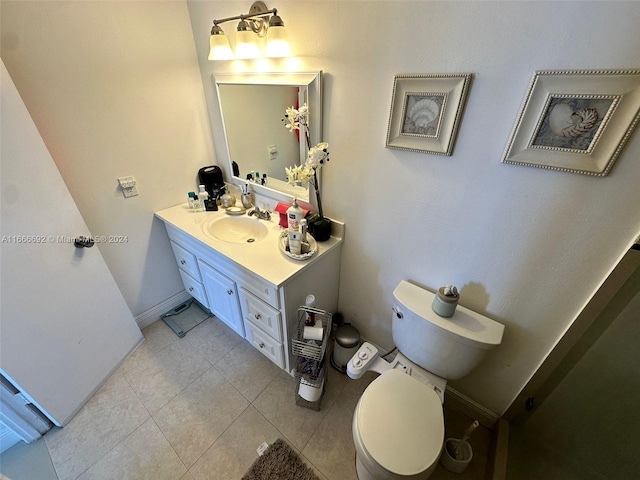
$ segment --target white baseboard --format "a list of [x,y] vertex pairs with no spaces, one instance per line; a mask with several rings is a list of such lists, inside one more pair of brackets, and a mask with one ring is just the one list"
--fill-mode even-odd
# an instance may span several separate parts
[[192,298],[185,290],[182,291],[140,314],[135,317],[136,322],[139,328],[142,329],[150,325],[161,318],[159,317],[178,305]]
[[449,406],[465,414],[471,418],[476,419],[484,426],[490,429],[495,425],[499,418],[499,416],[451,387],[447,385],[445,392],[445,403]]

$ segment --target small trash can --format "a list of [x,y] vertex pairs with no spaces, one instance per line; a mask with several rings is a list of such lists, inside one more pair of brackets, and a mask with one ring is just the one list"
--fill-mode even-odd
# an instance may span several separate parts
[[330,361],[331,366],[342,373],[346,373],[346,367],[350,359],[358,350],[360,342],[360,335],[358,330],[350,324],[344,324],[337,328],[335,335],[334,346]]
[[453,438],[447,438],[445,442],[445,447],[440,458],[441,464],[449,471],[453,473],[463,473],[467,468],[473,457],[473,453],[471,445],[467,441]]

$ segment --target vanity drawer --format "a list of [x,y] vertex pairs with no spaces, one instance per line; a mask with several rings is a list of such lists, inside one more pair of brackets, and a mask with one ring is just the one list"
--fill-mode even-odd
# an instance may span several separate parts
[[171,241],[170,241],[176,260],[178,264],[179,268],[183,270],[194,278],[200,280],[201,278],[197,263],[196,257],[191,253],[179,245]]
[[262,353],[281,369],[284,369],[284,356],[282,344],[276,341],[252,323],[245,319],[244,322],[246,339],[257,349]]
[[279,308],[278,291],[276,287],[268,283],[263,281],[255,276],[250,276],[243,273],[241,281],[241,285],[249,292],[270,305],[275,308]]
[[203,285],[181,269],[178,269],[182,279],[182,281],[186,291],[199,302],[207,308],[209,308],[209,306],[206,294]]
[[240,287],[240,300],[244,319],[257,326],[267,333],[277,341],[282,343],[281,315],[279,311],[273,308],[244,289]]

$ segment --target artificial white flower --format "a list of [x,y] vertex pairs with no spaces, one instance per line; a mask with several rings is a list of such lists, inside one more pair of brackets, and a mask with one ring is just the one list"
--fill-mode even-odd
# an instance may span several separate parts
[[306,164],[306,166],[311,168],[316,169],[322,166],[325,162],[329,160],[329,154],[328,150],[329,146],[327,142],[322,142],[309,149]]
[[321,220],[324,219],[318,181],[316,175],[316,170],[321,167],[324,163],[329,161],[329,146],[327,142],[322,142],[313,147],[310,146],[310,138],[308,126],[309,111],[306,103],[297,110],[292,107],[287,108],[285,116],[285,126],[291,133],[295,130],[299,130],[303,132],[306,143],[309,149],[304,166],[296,165],[289,168],[285,167],[288,183],[294,186],[309,184],[313,186],[316,196],[319,216]]
[[285,167],[285,170],[289,184],[294,185],[297,183],[297,169],[296,165],[291,167]]
[[293,106],[286,108],[285,118],[282,120],[285,121],[285,126],[291,133],[295,130],[300,130],[302,126],[308,126],[308,117],[309,113],[308,108],[306,102],[303,106],[296,110]]
[[285,119],[282,119],[286,122],[285,126],[291,133],[295,130],[299,130],[300,126],[298,118],[298,112],[292,107],[288,107],[286,111]]
[[304,125],[308,125],[308,120],[309,112],[307,104],[305,103],[299,108],[298,113],[298,119],[300,123]]
[[288,183],[294,186],[302,184],[308,184],[313,175],[313,170],[299,165],[289,167],[285,167]]
[[310,182],[313,177],[314,172],[312,169],[306,168],[301,168],[300,172],[299,173],[299,181],[303,184],[307,185],[306,184],[310,183]]

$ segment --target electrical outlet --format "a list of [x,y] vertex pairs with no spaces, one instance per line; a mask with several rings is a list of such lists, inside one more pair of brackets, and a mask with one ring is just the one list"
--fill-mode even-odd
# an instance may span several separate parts
[[126,177],[122,177],[118,178],[118,181],[124,197],[127,198],[138,195],[137,187],[136,186],[137,184],[135,180],[131,175]]
[[257,452],[260,455],[258,456],[262,456],[267,449],[269,445],[268,446],[267,442],[264,442],[258,447]]

